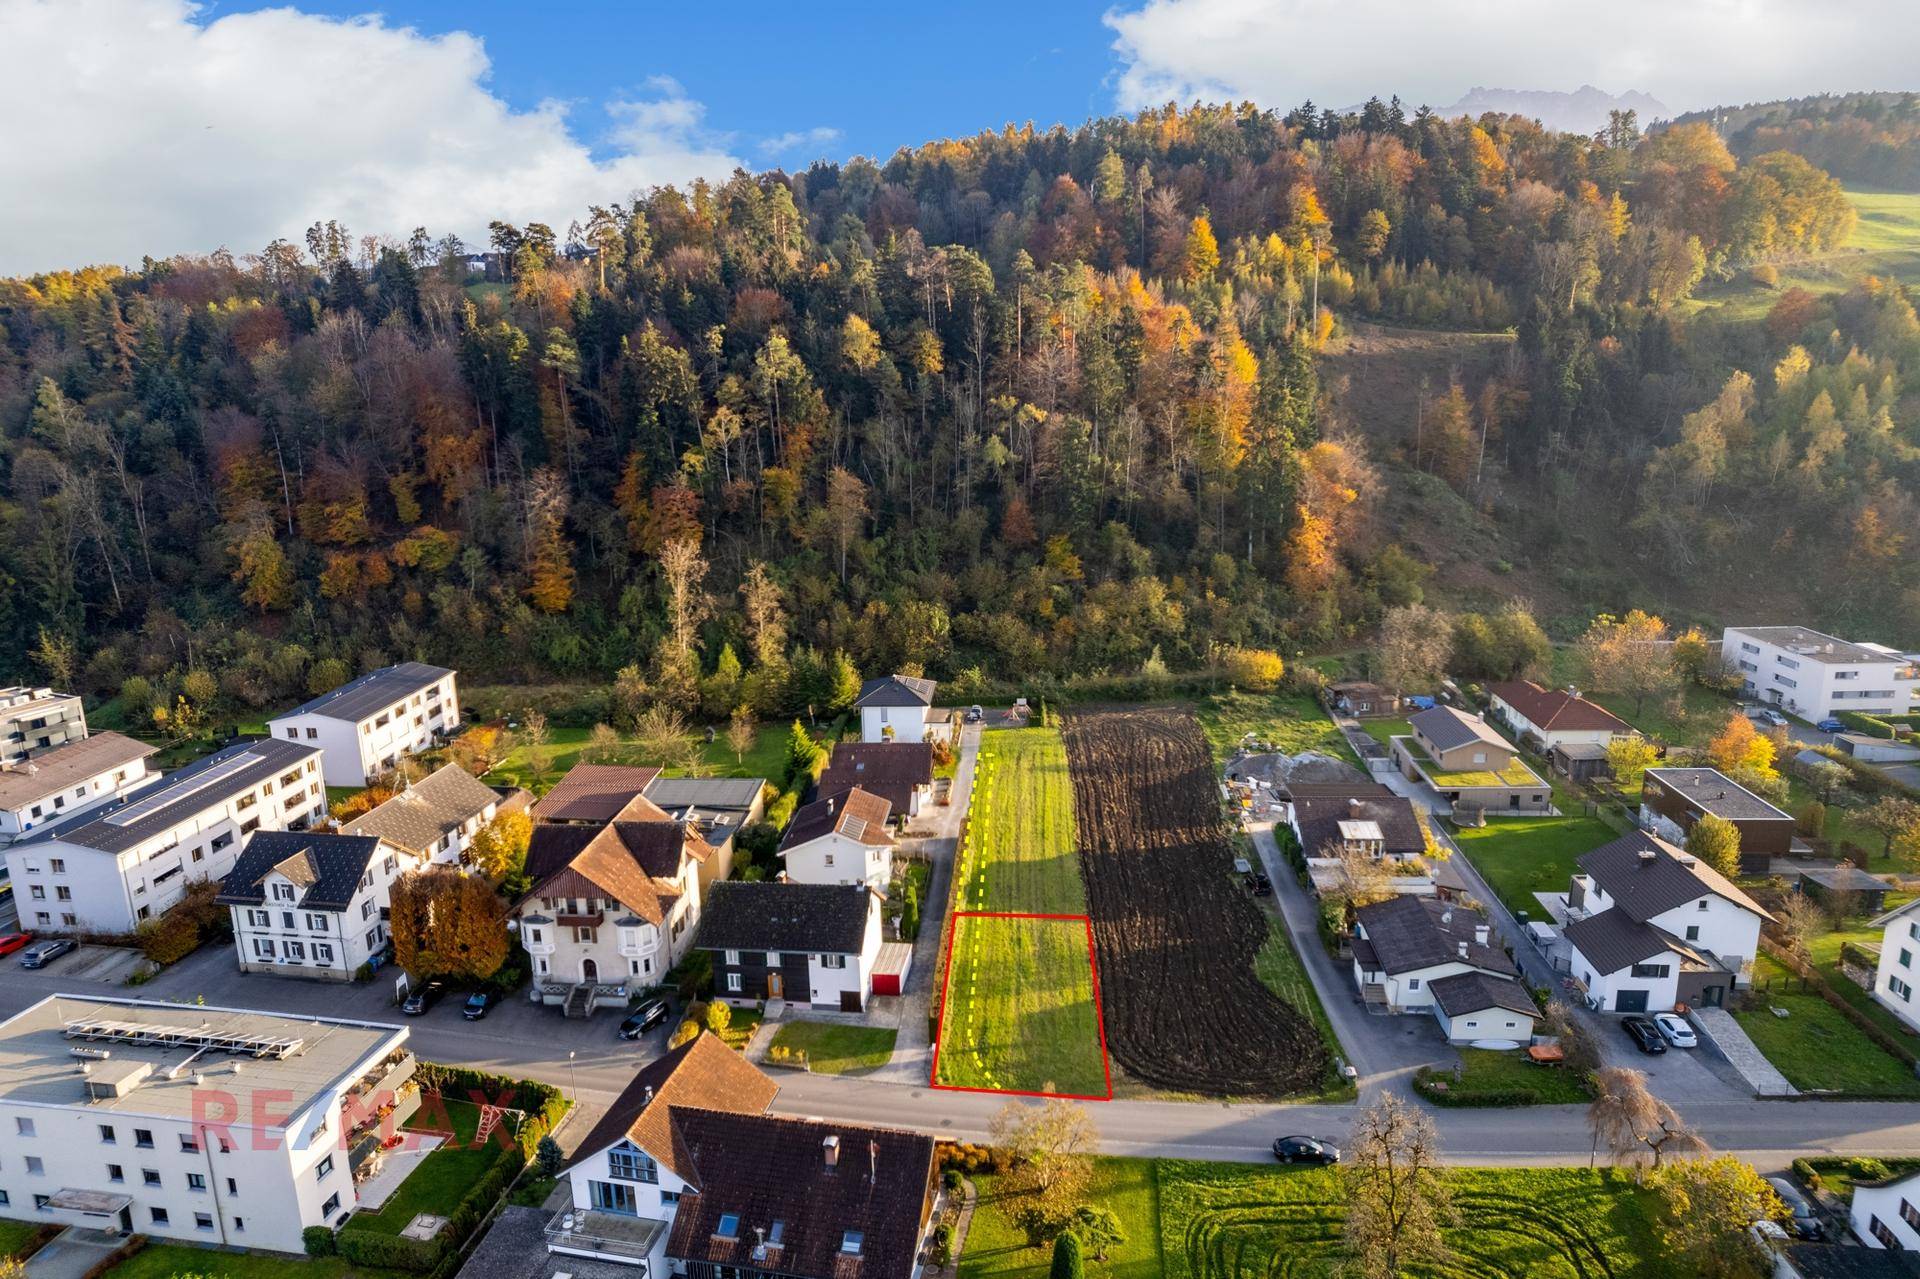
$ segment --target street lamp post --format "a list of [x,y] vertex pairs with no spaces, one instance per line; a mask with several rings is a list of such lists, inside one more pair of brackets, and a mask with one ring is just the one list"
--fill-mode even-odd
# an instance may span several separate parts
[[572,1101],[577,1107],[578,1101],[577,1072],[575,1066],[576,1050],[569,1050],[568,1057],[569,1072],[572,1092]]

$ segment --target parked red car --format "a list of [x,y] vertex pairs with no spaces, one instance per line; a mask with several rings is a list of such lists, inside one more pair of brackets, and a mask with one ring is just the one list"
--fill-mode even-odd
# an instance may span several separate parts
[[0,935],[0,955],[5,955],[24,948],[34,940],[33,934],[24,932]]

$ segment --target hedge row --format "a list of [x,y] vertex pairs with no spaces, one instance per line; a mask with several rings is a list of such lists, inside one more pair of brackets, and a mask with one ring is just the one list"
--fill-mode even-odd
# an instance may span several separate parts
[[1920,1054],[1888,1032],[1835,991],[1821,972],[1763,935],[1760,941],[1762,951],[1803,979],[1808,989],[1814,992],[1878,1046],[1903,1063],[1911,1070],[1920,1065]]
[[[469,1187],[457,1205],[447,1213],[447,1223],[431,1240],[416,1240],[346,1227],[335,1236],[335,1249],[339,1255],[358,1267],[426,1273],[437,1270],[451,1255],[456,1257],[464,1244],[507,1191],[527,1163],[527,1154],[519,1147],[506,1149]],[[523,1127],[522,1140],[536,1122],[531,1116]]]
[[513,1078],[471,1068],[421,1061],[415,1077],[423,1090],[436,1091],[457,1100],[474,1100],[475,1093],[484,1099],[500,1098],[499,1104],[523,1111],[528,1116],[517,1137],[524,1159],[532,1159],[540,1139],[552,1131],[566,1111],[569,1104],[560,1089],[540,1081]]

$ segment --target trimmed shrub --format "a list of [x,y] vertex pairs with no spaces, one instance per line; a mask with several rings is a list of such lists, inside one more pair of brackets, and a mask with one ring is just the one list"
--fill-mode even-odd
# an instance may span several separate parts
[[336,1255],[336,1242],[335,1233],[329,1226],[311,1226],[304,1229],[302,1233],[303,1246],[308,1256],[316,1259]]

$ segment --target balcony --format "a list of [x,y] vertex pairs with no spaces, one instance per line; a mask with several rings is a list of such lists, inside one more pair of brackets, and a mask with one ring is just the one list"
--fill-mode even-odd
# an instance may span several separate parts
[[567,1209],[555,1215],[544,1230],[549,1251],[591,1256],[602,1256],[626,1262],[644,1262],[667,1227],[667,1223],[640,1217],[590,1210]]
[[567,928],[598,928],[604,920],[604,911],[595,911],[583,914],[561,914],[556,917],[559,926]]

